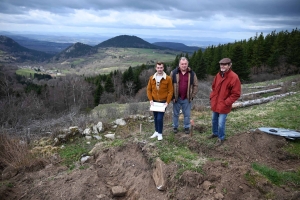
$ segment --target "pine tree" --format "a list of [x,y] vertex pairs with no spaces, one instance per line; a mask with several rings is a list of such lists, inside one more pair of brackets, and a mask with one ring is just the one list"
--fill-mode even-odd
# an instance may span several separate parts
[[101,84],[98,84],[94,95],[94,105],[97,106],[99,104],[101,96],[103,92],[103,88]]
[[237,44],[234,45],[232,49],[232,57],[231,59],[233,64],[232,65],[233,68],[232,68],[235,73],[237,73],[241,81],[246,80],[244,81],[248,81],[249,79],[250,71],[246,63],[246,60],[244,55],[244,51],[242,45],[237,43]]
[[299,56],[300,48],[300,32],[296,29],[290,33],[288,44],[286,51],[287,61],[288,63],[297,67],[300,69],[300,54]]
[[105,86],[105,91],[108,93],[113,93],[115,91],[114,88],[114,84],[113,83],[110,75],[108,75],[106,79]]

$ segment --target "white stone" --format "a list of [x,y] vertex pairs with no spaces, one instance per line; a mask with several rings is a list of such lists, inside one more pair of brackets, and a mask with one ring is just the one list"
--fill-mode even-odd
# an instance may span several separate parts
[[124,119],[117,119],[116,121],[115,119],[115,124],[123,126],[124,125],[126,125],[126,123]]
[[115,134],[108,134],[104,135],[104,137],[112,139],[115,139]]
[[102,122],[98,122],[98,124],[93,126],[93,133],[97,134],[101,132],[103,127],[103,126]]
[[98,140],[101,140],[102,138],[102,137],[98,135],[94,135],[92,136]]
[[90,156],[85,156],[81,158],[81,162],[82,164],[86,162],[86,161],[90,159]]
[[86,136],[84,137],[88,140],[91,140],[92,138],[92,136]]
[[91,131],[92,132],[90,128],[86,128],[83,132],[84,135],[91,135]]

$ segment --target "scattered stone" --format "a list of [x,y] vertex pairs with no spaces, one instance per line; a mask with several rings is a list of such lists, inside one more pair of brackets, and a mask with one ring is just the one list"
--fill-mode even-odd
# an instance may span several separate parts
[[83,157],[82,157],[80,161],[81,163],[82,164],[89,160],[91,156],[85,156]]
[[77,132],[78,130],[78,126],[71,126],[73,127],[69,127],[69,131],[73,133],[73,132]]
[[91,140],[92,138],[92,136],[86,136],[84,137],[88,140]]
[[103,126],[102,122],[98,122],[98,124],[93,126],[93,133],[96,134],[100,133],[102,131],[103,127]]
[[98,142],[100,143],[96,143],[93,148],[89,153],[89,155],[94,155],[100,151],[102,146],[102,143]]
[[121,118],[122,119],[119,119],[115,120],[115,124],[123,126],[127,124],[126,123],[125,120]]
[[115,134],[108,134],[104,135],[104,137],[112,139],[115,139]]
[[166,178],[163,176],[166,174],[165,171],[166,166],[164,162],[159,158],[157,158],[155,163],[155,167],[153,171],[153,175],[152,175],[157,188],[157,189],[162,191],[166,189]]
[[215,194],[214,198],[215,196],[215,199],[223,199],[224,198],[223,194],[219,193]]
[[202,185],[203,189],[205,190],[209,190],[211,185],[212,185],[212,183],[208,181],[204,181]]
[[97,198],[103,200],[109,200],[109,199],[106,195],[102,194],[98,195],[96,195]]
[[121,197],[125,196],[127,191],[124,187],[120,186],[115,186],[113,187],[112,188],[112,193],[114,197]]
[[86,128],[83,132],[83,134],[84,136],[89,135],[91,135],[92,131],[90,128]]
[[92,136],[98,140],[101,140],[102,138],[102,137],[98,135],[94,135]]

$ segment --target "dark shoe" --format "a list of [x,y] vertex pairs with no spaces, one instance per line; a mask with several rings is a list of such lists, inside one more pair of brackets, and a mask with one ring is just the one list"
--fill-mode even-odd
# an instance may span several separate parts
[[224,140],[218,139],[217,140],[215,144],[215,147],[220,146],[223,144]]
[[189,128],[185,128],[185,134],[189,134],[190,132]]
[[216,137],[218,136],[213,134],[207,137],[207,139],[217,138]]
[[174,128],[173,131],[174,134],[178,133],[178,129],[176,128]]

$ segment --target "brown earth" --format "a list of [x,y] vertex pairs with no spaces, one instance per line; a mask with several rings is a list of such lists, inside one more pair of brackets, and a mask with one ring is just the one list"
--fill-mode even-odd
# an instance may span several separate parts
[[[7,181],[12,183],[13,187],[5,186],[0,187],[0,199],[21,199],[25,200],[40,199],[100,199],[104,200],[113,199],[146,200],[159,199],[197,200],[222,199],[226,200],[243,199],[249,200],[264,199],[293,200],[300,199],[300,188],[293,185],[275,186],[252,169],[251,164],[255,162],[266,165],[280,171],[298,171],[300,164],[300,159],[286,153],[281,148],[288,144],[285,138],[267,134],[257,131],[237,134],[227,139],[222,146],[217,147],[206,145],[202,145],[183,133],[179,133],[174,137],[180,142],[187,143],[191,150],[198,153],[199,157],[214,158],[207,160],[203,166],[203,173],[188,171],[184,172],[180,177],[176,177],[178,166],[173,163],[167,165],[165,173],[167,180],[166,191],[159,191],[156,187],[152,176],[154,162],[149,155],[155,151],[155,143],[147,141],[132,142],[122,147],[104,149],[86,164],[71,171],[65,167],[58,164],[49,164],[39,170],[31,172],[27,170],[18,173]],[[126,195],[122,197],[114,197],[111,190],[115,186],[120,186],[126,189]]]

